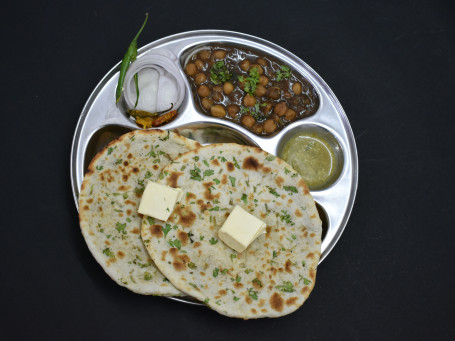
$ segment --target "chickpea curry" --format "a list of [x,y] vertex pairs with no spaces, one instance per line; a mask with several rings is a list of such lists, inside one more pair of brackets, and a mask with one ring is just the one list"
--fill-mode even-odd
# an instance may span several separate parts
[[309,82],[286,65],[270,55],[253,50],[219,44],[211,44],[192,55],[184,69],[190,82],[196,104],[203,113],[214,117],[223,118],[240,124],[259,136],[265,136],[273,134],[294,121],[313,115],[319,107],[319,98],[315,89]]

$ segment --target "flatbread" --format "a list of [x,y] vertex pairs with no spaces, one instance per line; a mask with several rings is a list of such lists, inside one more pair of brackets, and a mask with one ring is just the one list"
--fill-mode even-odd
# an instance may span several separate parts
[[[173,163],[164,168],[162,177],[158,182],[183,189],[184,197],[176,207],[167,222],[144,218],[141,232],[148,251],[157,266],[176,288],[205,303],[211,308],[224,315],[241,318],[278,317],[292,312],[299,308],[308,297],[315,284],[317,265],[320,257],[322,225],[315,204],[303,179],[294,169],[282,160],[257,148],[232,144],[216,144],[195,149],[176,158]],[[238,253],[220,241],[217,232],[236,205],[240,206],[267,224],[266,234],[258,237],[243,253]]]
[[113,141],[93,159],[84,178],[79,198],[79,214],[81,230],[89,249],[97,261],[114,281],[136,293],[148,295],[181,295],[182,293],[169,283],[154,265],[143,244],[140,233],[142,218],[137,212],[143,190],[148,180],[155,180],[160,173],[161,168],[169,163],[180,154],[201,146],[197,142],[183,137],[175,133],[159,130],[137,130],[126,134]]

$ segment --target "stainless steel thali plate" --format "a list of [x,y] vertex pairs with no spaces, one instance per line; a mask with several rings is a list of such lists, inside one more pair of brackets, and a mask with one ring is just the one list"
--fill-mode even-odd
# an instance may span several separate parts
[[[181,33],[160,39],[141,48],[138,52],[138,60],[149,51],[163,50],[176,56],[175,62],[185,82],[186,93],[177,118],[160,128],[178,131],[182,135],[195,139],[204,144],[219,142],[232,142],[258,146],[271,154],[278,155],[285,142],[298,131],[307,129],[320,130],[338,142],[340,147],[338,151],[342,164],[342,168],[336,181],[324,190],[310,191],[318,206],[319,212],[323,221],[323,238],[320,262],[329,254],[340,237],[346,225],[354,203],[358,181],[358,161],[355,141],[350,125],[342,107],[332,91],[320,76],[298,57],[277,45],[257,37],[235,32],[215,30],[201,30]],[[271,137],[259,136],[233,122],[205,115],[199,112],[192,96],[191,89],[183,70],[185,63],[191,52],[204,45],[216,42],[242,46],[265,52],[284,62],[310,82],[319,94],[320,103],[317,112],[312,116],[293,122]],[[120,63],[109,71],[92,92],[79,118],[72,143],[70,171],[73,195],[77,208],[79,193],[85,172],[92,157],[110,141],[127,132],[138,128],[115,103],[114,96]],[[181,299],[176,299],[190,303],[195,301]]]

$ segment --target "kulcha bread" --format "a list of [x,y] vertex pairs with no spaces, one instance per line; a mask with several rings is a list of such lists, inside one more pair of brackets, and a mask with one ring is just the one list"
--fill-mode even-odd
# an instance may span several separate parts
[[165,295],[178,295],[182,294],[163,276],[155,266],[143,244],[140,233],[142,218],[137,212],[143,191],[148,180],[156,180],[163,166],[169,164],[171,160],[183,153],[200,146],[199,143],[174,133],[160,130],[136,130],[119,137],[96,155],[92,161],[84,178],[79,198],[79,214],[81,230],[90,251],[109,276],[120,285],[140,294]]
[[[241,318],[278,317],[292,312],[299,308],[308,297],[315,284],[316,270],[320,255],[322,225],[314,202],[302,177],[284,161],[257,148],[232,144],[215,144],[190,151],[177,158],[163,170],[158,182],[183,189],[183,198],[176,206],[167,222],[145,217],[142,223],[142,237],[149,253],[157,266],[176,288],[205,303],[211,308],[224,315]],[[236,204],[268,224],[267,233],[260,236],[242,253],[238,253],[223,243],[217,233]]]

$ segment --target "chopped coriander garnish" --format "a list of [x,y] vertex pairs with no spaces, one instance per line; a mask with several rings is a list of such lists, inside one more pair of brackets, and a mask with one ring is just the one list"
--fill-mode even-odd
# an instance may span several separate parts
[[277,252],[275,251],[273,251],[273,258],[276,258],[277,256]]
[[117,159],[115,162],[116,165],[121,164],[123,160],[124,159]]
[[240,169],[240,167],[235,157],[233,157],[233,161],[234,165],[237,169]]
[[286,281],[285,283],[284,281],[282,285],[276,285],[278,286],[274,287],[283,292],[294,292],[293,284],[289,281]]
[[126,234],[128,233],[125,231],[126,223],[120,224],[122,223],[117,222],[116,225],[116,229],[119,233]]
[[110,155],[114,149],[113,147],[109,147],[108,149],[108,153],[106,154]]
[[233,260],[233,259],[237,257],[236,254],[231,254],[230,256],[232,262]]
[[164,237],[165,239],[168,233],[171,229],[171,225],[170,224],[166,224],[164,228],[162,228],[162,230],[164,234]]
[[155,220],[151,217],[148,216],[147,219],[148,223],[151,225],[155,224]]
[[213,277],[217,277],[219,273],[219,268],[215,268],[213,271]]
[[294,224],[291,219],[290,215],[287,211],[283,210],[280,211],[283,213],[280,217],[282,222],[283,221],[284,221],[289,224],[294,225]]
[[249,72],[249,76],[246,78],[243,76],[238,77],[239,81],[243,83],[244,81],[244,88],[245,92],[250,93],[248,94],[254,95],[257,85],[259,82],[259,73],[258,68],[254,67],[252,68],[251,68]]
[[216,185],[220,184],[220,180],[215,178],[215,179],[212,180],[216,183],[214,184],[218,184]]
[[276,197],[279,197],[280,196],[276,191],[275,189],[268,186],[265,186],[269,189],[269,193],[270,193]]
[[99,171],[103,169],[103,166],[97,166],[95,167],[97,171],[98,169]]
[[294,186],[283,186],[284,190],[291,192],[291,194],[294,193],[298,193],[298,191],[296,187]]
[[196,269],[197,267],[195,263],[193,262],[191,262],[187,264],[188,267],[192,269]]
[[109,249],[111,248],[105,248],[102,252],[102,253],[111,258],[114,258],[115,257],[114,253]]
[[235,281],[238,283],[241,281],[241,277],[237,274]]
[[208,209],[208,211],[219,211],[220,209],[220,207],[219,206],[215,206],[215,207]]
[[234,295],[233,300],[236,301],[240,300],[240,298],[235,296]]
[[176,239],[175,240],[171,241],[173,240],[168,241],[168,242],[171,247],[176,247],[179,251],[181,247],[181,243],[180,240]]
[[242,194],[241,200],[246,204],[248,204],[247,200],[247,196],[244,192],[244,194]]
[[265,158],[267,161],[271,161],[275,160],[275,156],[271,155],[269,155]]
[[231,183],[232,187],[235,187],[236,178],[234,177],[229,176],[229,179]]
[[277,76],[276,80],[279,81],[290,78],[292,71],[289,67],[285,65],[281,65],[280,68],[282,70],[278,70],[277,72]]
[[190,179],[198,181],[200,181],[202,180],[201,173],[200,175],[201,170],[197,167],[195,165],[193,170],[190,170],[190,175],[191,175]]
[[148,281],[152,279],[152,274],[149,272],[144,272],[144,280]]
[[254,288],[248,288],[247,291],[248,289],[248,293],[249,297],[250,297],[255,300],[259,299],[258,298],[257,293],[259,292],[252,289]]
[[213,245],[215,244],[218,243],[218,240],[213,237],[208,241]]
[[247,269],[246,268],[245,273],[248,274],[254,271],[253,269]]
[[203,180],[205,180],[203,179],[207,176],[209,176],[214,174],[214,170],[208,169],[210,170],[204,170],[203,175],[202,181]]
[[212,82],[216,85],[223,83],[232,78],[232,73],[228,71],[228,70],[223,60],[220,61],[217,61],[213,66],[210,72],[210,78]]
[[255,278],[251,281],[254,283],[260,286],[261,288],[263,286],[261,281],[257,278]]

